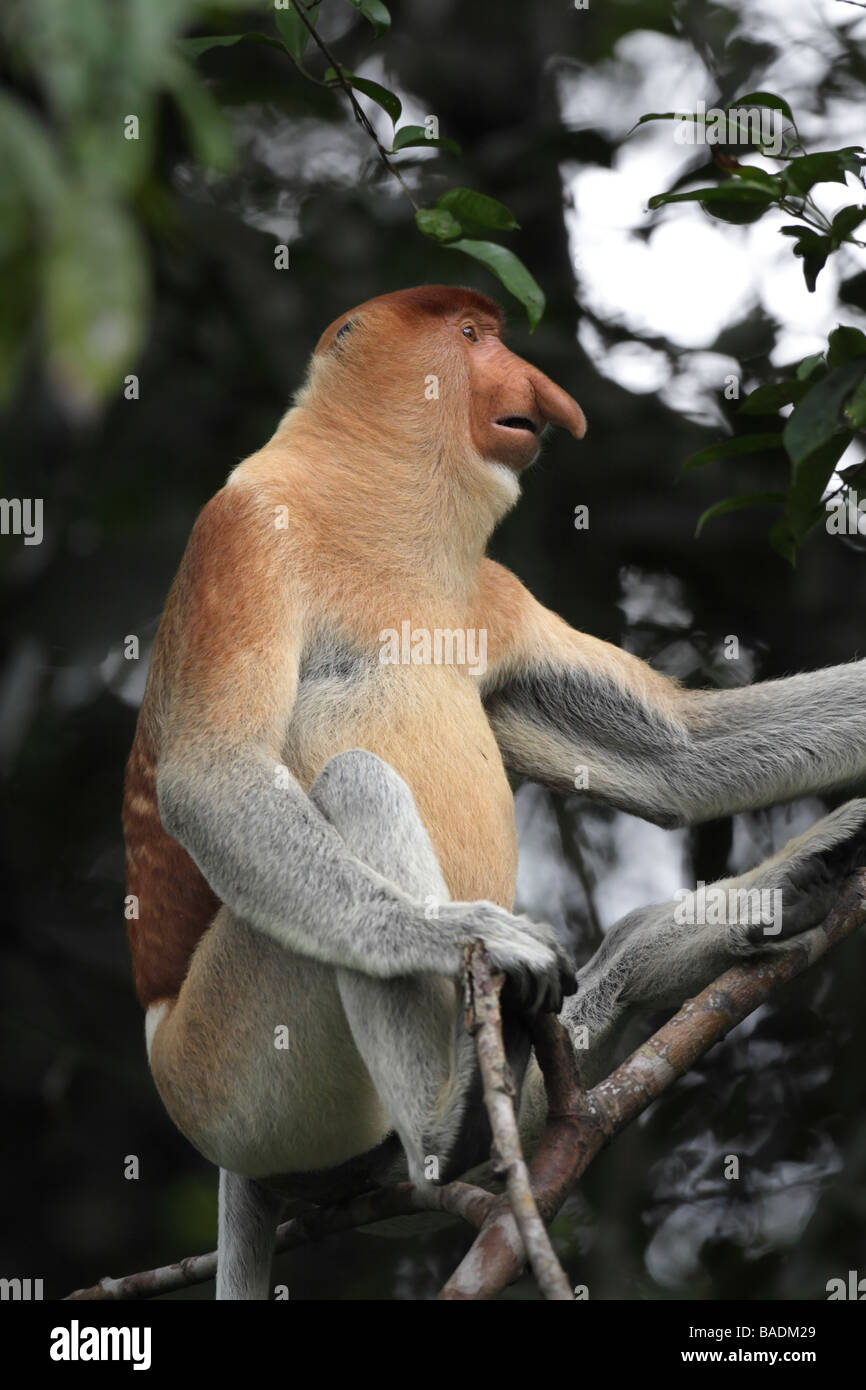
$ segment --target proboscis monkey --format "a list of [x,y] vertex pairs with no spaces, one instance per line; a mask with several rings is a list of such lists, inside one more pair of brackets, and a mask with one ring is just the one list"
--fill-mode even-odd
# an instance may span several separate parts
[[[574,987],[571,963],[552,928],[511,915],[516,863],[515,813],[505,767],[559,790],[571,790],[576,767],[588,769],[588,795],[668,827],[681,825],[840,786],[866,774],[866,680],[861,662],[732,691],[689,691],[618,648],[573,630],[484,553],[491,530],[518,499],[521,478],[550,423],[582,437],[586,422],[575,400],[503,345],[501,310],[473,290],[429,286],[376,297],[331,324],[315,348],[306,382],[270,441],[234,471],[197,519],[160,626],[128,771],[124,814],[130,890],[140,905],[129,932],[153,1075],[169,1114],[197,1149],[221,1168],[218,1297],[266,1298],[279,1188],[329,1191],[344,1177],[378,1179],[406,1168],[414,1180],[444,1179],[484,1159],[489,1138],[459,996],[463,941],[479,938],[508,981],[507,1041],[529,1127],[539,1120],[538,1074],[526,1043],[526,1012],[558,1008]],[[862,853],[866,802],[852,801],[750,874],[723,886],[779,890],[782,921],[680,926],[674,903],[634,912],[611,929],[562,1011],[569,1028],[589,1025],[591,1053],[599,1057],[626,1013],[643,1000],[678,1005],[734,958],[815,926],[826,915],[836,877]]]

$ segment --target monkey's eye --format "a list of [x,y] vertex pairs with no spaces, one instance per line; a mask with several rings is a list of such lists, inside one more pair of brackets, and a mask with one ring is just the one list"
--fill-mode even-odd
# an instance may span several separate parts
[[478,340],[477,334],[475,328],[471,325],[468,324],[463,326],[461,331],[464,337],[468,338],[470,341],[477,342]]

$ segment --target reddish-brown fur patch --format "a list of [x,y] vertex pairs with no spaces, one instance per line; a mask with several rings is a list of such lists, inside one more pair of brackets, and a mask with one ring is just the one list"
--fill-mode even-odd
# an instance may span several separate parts
[[219,907],[218,900],[187,853],[164,830],[159,819],[155,794],[156,752],[145,736],[137,737],[127,766],[123,819],[126,847],[127,893],[137,897],[139,918],[127,921],[136,992],[143,1006],[176,995],[185,975],[192,952]]
[[334,320],[323,333],[314,351],[314,355],[327,351],[331,347],[340,327],[372,306],[380,306],[396,313],[407,322],[417,324],[419,317],[441,318],[448,314],[457,314],[463,311],[474,312],[492,321],[501,333],[505,323],[504,311],[496,302],[470,288],[434,285],[428,285],[397,291],[368,300]]
[[281,702],[266,679],[268,671],[279,681],[283,663],[274,647],[275,631],[288,649],[292,631],[282,620],[287,586],[279,564],[286,559],[274,526],[273,511],[258,504],[248,490],[221,491],[203,510],[194,528],[157,633],[151,671],[126,772],[123,819],[126,842],[127,891],[139,899],[139,917],[128,924],[137,993],[144,1006],[179,992],[192,951],[220,904],[189,855],[164,831],[159,816],[156,792],[157,765],[167,738],[183,741],[204,734],[215,748],[235,747],[259,739],[279,754],[279,741],[269,737],[275,725],[274,708]]

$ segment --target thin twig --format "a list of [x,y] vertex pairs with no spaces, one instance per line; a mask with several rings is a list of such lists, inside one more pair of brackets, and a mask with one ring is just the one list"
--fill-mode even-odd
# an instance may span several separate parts
[[571,1301],[570,1287],[553,1249],[533,1198],[527,1165],[523,1155],[514,1105],[516,1090],[504,1049],[499,998],[504,981],[504,975],[492,976],[483,943],[476,942],[466,948],[467,1029],[475,1038],[484,1091],[484,1099],[490,1121],[493,1139],[494,1171],[505,1173],[509,1205],[513,1213],[526,1255],[545,1299]]
[[[458,1181],[439,1187],[429,1184],[419,1189],[407,1183],[361,1195],[344,1204],[314,1209],[282,1224],[277,1229],[274,1254],[293,1250],[340,1232],[400,1216],[436,1211],[460,1217],[478,1230],[496,1199],[494,1195],[480,1188]],[[188,1257],[170,1265],[117,1278],[105,1277],[95,1285],[72,1292],[62,1301],[126,1301],[152,1298],[213,1279],[216,1275],[217,1251]]]
[[391,176],[395,178],[416,213],[419,207],[402,175],[390,159],[388,152],[380,141],[370,120],[358,101],[341,65],[321,38],[315,27],[309,20],[299,0],[291,0],[292,7],[301,19],[320,51],[337,75],[338,82],[345,92],[350,102],[356,119],[375,146],[379,157]]

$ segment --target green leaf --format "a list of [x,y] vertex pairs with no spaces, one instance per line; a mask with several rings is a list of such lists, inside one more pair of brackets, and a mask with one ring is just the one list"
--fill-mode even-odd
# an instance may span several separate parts
[[480,231],[517,229],[519,225],[507,207],[494,199],[470,189],[462,188],[453,188],[438,198],[435,207],[447,210],[457,219],[463,229],[471,235]]
[[739,408],[738,413],[748,415],[761,415],[774,413],[784,406],[800,399],[809,388],[805,381],[787,380],[781,382],[768,384],[757,388],[748,395]]
[[8,184],[10,168],[17,193],[19,187],[25,190],[28,200],[46,214],[51,215],[56,205],[66,195],[61,161],[44,124],[32,117],[24,105],[0,93],[0,145],[4,158],[3,181]]
[[786,493],[779,491],[768,491],[743,494],[727,498],[714,504],[704,511],[698,521],[694,537],[699,537],[706,523],[715,517],[737,510],[782,503],[785,501]]
[[[296,9],[294,7],[283,10],[276,10],[274,14],[275,22],[283,40],[283,45],[295,62],[300,64],[307,44],[310,40],[310,33]],[[315,28],[321,1],[305,10],[309,23]]]
[[424,126],[408,125],[400,128],[395,134],[392,149],[392,153],[411,147],[438,147],[446,149],[451,153],[460,156],[462,152],[460,145],[455,141],[447,137],[428,137]]
[[500,281],[511,294],[526,308],[530,329],[534,330],[543,315],[545,304],[545,298],[543,292],[528,270],[513,252],[492,242],[462,239],[448,244],[448,249],[460,251],[485,265]]
[[755,200],[752,204],[739,200],[720,201],[706,206],[706,210],[709,215],[717,219],[731,224],[740,225],[752,224],[760,219],[775,200],[771,199],[769,203],[759,204]]
[[757,166],[739,164],[734,173],[737,178],[765,189],[775,200],[783,196],[783,187],[781,175],[772,175]]
[[178,46],[185,55],[195,57],[215,47],[228,47],[245,40],[270,45],[284,52],[284,45],[272,37],[257,31],[251,31],[239,34],[186,38],[177,40]]
[[802,359],[796,370],[796,376],[799,381],[805,381],[813,375],[818,367],[825,364],[824,352],[817,352]]
[[[773,93],[760,91],[752,93],[726,104],[724,108],[725,114],[734,108],[753,107],[764,107],[781,111],[788,119],[796,132],[796,124],[789,104],[782,98]],[[709,119],[716,121],[715,108],[711,108],[702,116],[695,112],[670,111],[646,113],[632,126],[628,134],[639,126],[651,121],[664,120],[690,120],[704,124]]]
[[416,211],[415,218],[417,227],[427,236],[434,240],[442,242],[453,241],[462,234],[462,227],[452,214],[445,209],[432,208],[434,209],[421,208]]
[[788,163],[782,175],[787,189],[796,196],[804,196],[817,184],[827,182],[846,183],[846,173],[859,174],[861,160],[858,156],[859,147],[848,147],[838,151],[818,152],[797,157]]
[[782,436],[786,450],[795,468],[826,443],[838,430],[840,413],[843,401],[853,387],[866,372],[866,361],[859,358],[847,362],[830,372],[807,392],[786,422]]
[[693,113],[671,111],[659,113],[655,112],[645,114],[637,120],[628,133],[640,126],[648,122],[660,120],[691,119],[696,121],[696,115]]
[[[397,95],[372,80],[359,77],[349,72],[344,72],[345,77],[350,86],[375,101],[389,116],[395,125],[399,119],[402,112],[402,104]],[[328,80],[330,75],[336,76],[333,69],[329,68],[325,76]]]
[[778,551],[793,562],[797,547],[806,535],[824,516],[821,500],[827,484],[838,462],[851,440],[852,431],[845,429],[824,440],[821,445],[802,460],[794,469],[794,477],[783,515],[771,530],[771,542]]
[[177,39],[177,43],[182,52],[188,56],[195,57],[215,47],[233,46],[248,36],[242,33],[240,34],[208,36]]
[[385,5],[379,0],[349,0],[353,7],[366,19],[370,22],[374,29],[375,37],[379,37],[391,26],[391,16]]
[[163,82],[172,92],[185,120],[196,159],[205,167],[223,172],[231,168],[235,159],[235,151],[230,127],[225,117],[206,86],[200,81],[194,68],[171,55],[172,61],[164,62],[162,70]]
[[854,430],[858,430],[866,426],[866,376],[861,380],[844,406],[844,415]]
[[839,297],[842,303],[856,308],[862,311],[866,311],[866,270],[862,270],[844,279],[839,287]]
[[782,515],[770,530],[769,537],[772,548],[793,566],[796,562],[797,542],[791,531],[787,518]]
[[688,111],[672,111],[647,113],[640,117],[628,131],[627,136],[640,126],[650,121],[671,120],[684,123],[690,121],[698,125],[704,125],[709,122],[714,123],[719,119],[715,108],[711,108],[703,113]]
[[796,237],[797,241],[793,249],[794,255],[803,259],[804,276],[808,290],[814,293],[817,277],[833,249],[833,244],[830,236],[821,234],[801,226],[788,224],[780,229],[782,235]]
[[722,440],[707,446],[688,458],[682,468],[683,473],[720,459],[773,449],[782,448],[782,439],[780,433],[759,433],[748,435],[739,435]]
[[689,201],[698,201],[702,203],[709,203],[730,201],[735,202],[769,204],[774,197],[765,189],[749,181],[739,182],[729,181],[722,185],[714,185],[682,193],[665,193],[651,197],[648,205],[651,210],[665,204]]
[[723,221],[738,224],[752,223],[760,219],[768,208],[778,200],[778,194],[750,180],[741,181],[730,179],[724,183],[683,193],[668,193],[652,197],[649,201],[649,208],[654,209],[665,204],[690,201],[699,201],[709,214]]
[[855,358],[866,356],[866,336],[860,330],[850,326],[842,326],[836,328],[829,335],[826,359],[830,369],[834,369]]
[[726,108],[754,106],[780,110],[796,128],[792,111],[787,101],[775,94],[768,91],[758,91],[753,93],[749,93],[727,104]]
[[45,312],[49,367],[64,389],[84,409],[92,408],[111,391],[117,391],[124,371],[131,365],[141,346],[144,329],[147,288],[146,257],[134,222],[124,209],[105,197],[97,205],[89,189],[71,189],[56,210],[43,261]]
[[842,209],[833,217],[831,225],[831,237],[835,246],[840,245],[866,218],[866,206],[858,205],[852,205]]

